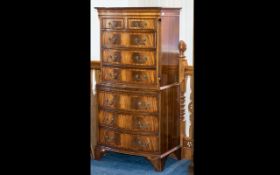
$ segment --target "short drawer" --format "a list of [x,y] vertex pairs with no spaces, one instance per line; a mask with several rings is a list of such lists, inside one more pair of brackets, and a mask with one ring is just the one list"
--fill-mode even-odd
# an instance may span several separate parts
[[100,110],[98,114],[99,121],[99,125],[111,127],[124,130],[138,132],[150,132],[157,133],[159,130],[159,125],[158,116],[150,115],[135,114],[131,114],[117,113]]
[[110,146],[115,147],[121,149],[136,151],[153,152],[158,152],[159,150],[159,137],[157,136],[145,136],[129,134],[123,133],[108,129],[102,128],[99,131],[99,143],[106,146]]
[[144,19],[138,18],[140,19],[132,18],[134,19],[130,18],[128,20],[128,29],[155,29],[155,20],[153,19]]
[[97,93],[98,97],[98,103],[100,107],[107,109],[111,109],[131,111],[148,112],[153,113],[158,112],[158,97],[155,95],[140,95],[132,93],[122,93],[111,91],[112,92],[103,91],[99,91],[98,89]]
[[131,51],[121,50],[107,49],[103,49],[102,53],[102,57],[103,63],[107,64],[118,65],[126,65],[131,66],[129,65],[146,66],[155,66],[156,61],[155,60],[155,52],[153,51]]
[[106,82],[123,83],[138,84],[155,85],[156,83],[156,71],[147,69],[148,70],[140,69],[127,69],[117,68],[107,67],[103,67],[102,66],[101,71],[102,80]]
[[101,28],[106,29],[123,29],[124,27],[124,19],[122,18],[102,18],[102,21]]
[[149,33],[123,32],[113,32],[105,31],[101,33],[102,37],[102,47],[105,48],[112,48],[116,47],[119,48],[127,47],[144,48],[154,48],[156,47],[155,42],[155,34],[151,32]]

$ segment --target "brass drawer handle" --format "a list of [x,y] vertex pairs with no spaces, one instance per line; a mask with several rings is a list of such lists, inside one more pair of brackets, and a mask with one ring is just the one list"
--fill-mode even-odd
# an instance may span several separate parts
[[147,23],[143,21],[132,21],[131,26],[137,28],[143,28],[147,26]]
[[147,41],[146,37],[141,38],[141,36],[137,35],[131,35],[131,44],[134,45],[145,45],[146,39]]
[[148,109],[150,106],[150,104],[140,101],[139,100],[137,104],[138,108]]
[[119,74],[115,72],[111,73],[109,73],[109,78],[112,79],[117,80],[119,76]]
[[110,122],[110,117],[107,115],[105,115],[104,119],[104,123],[107,125],[113,125],[115,120],[115,116],[113,114],[112,119]]
[[148,128],[148,124],[144,123],[142,123],[142,122],[138,120],[137,122],[137,126],[142,129],[144,129]]
[[145,74],[141,76],[141,74],[140,73],[136,73],[134,76],[134,80],[139,81],[143,81],[148,79],[147,75]]
[[132,58],[134,62],[134,63],[138,63],[142,64],[146,62],[147,61],[147,57],[145,56],[141,57],[139,53],[134,53],[132,56]]
[[116,105],[116,104],[118,100],[117,96],[116,98],[115,96],[114,98],[110,100],[107,98],[106,97],[105,104],[105,105],[109,106]]
[[114,34],[110,39],[109,37],[109,41],[114,44],[119,44],[120,42],[120,35],[118,34]]
[[111,60],[113,62],[120,62],[121,57],[121,53],[119,52],[115,52],[114,55],[110,55],[109,60]]
[[105,100],[105,105],[106,105],[110,106],[114,104],[114,100],[111,100],[111,101],[108,99]]
[[116,79],[114,80],[118,79],[118,74],[116,73],[110,73],[109,75],[111,79]]
[[104,135],[106,136],[103,138],[105,138],[105,142],[111,142],[115,140],[115,137],[113,136]]
[[138,146],[146,148],[150,145],[149,144],[147,141],[146,143],[138,139],[137,139],[132,143],[136,146]]
[[110,28],[116,28],[121,27],[121,21],[112,21],[111,23],[111,20],[108,24]]

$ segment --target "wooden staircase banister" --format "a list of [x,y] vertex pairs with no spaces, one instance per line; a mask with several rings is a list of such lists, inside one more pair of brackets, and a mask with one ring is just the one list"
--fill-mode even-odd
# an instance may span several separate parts
[[[188,65],[188,63],[184,54],[184,53],[187,49],[187,46],[185,42],[181,40],[178,45],[179,53],[179,73],[180,91],[181,95],[180,100],[180,106],[181,132],[181,138],[182,154],[182,158],[185,159],[193,160],[193,66]],[[185,107],[185,101],[186,97],[185,97],[187,86],[188,78],[190,78],[190,101],[188,105],[188,109],[190,126],[188,132],[189,130],[189,134],[187,137],[185,130],[186,130]]]

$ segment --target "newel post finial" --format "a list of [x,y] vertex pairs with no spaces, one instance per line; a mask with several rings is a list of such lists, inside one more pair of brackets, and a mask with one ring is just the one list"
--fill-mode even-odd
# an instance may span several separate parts
[[186,43],[182,40],[180,40],[178,45],[179,51],[179,56],[180,58],[184,58],[185,56],[184,57],[184,52],[185,52],[187,48]]

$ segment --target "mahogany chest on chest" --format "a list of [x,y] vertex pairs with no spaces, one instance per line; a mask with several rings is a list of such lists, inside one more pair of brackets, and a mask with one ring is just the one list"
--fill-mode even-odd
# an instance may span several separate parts
[[167,156],[172,153],[179,159],[181,155],[180,138],[180,126],[179,117],[180,113],[179,71],[178,45],[179,41],[179,15],[180,9],[176,8],[162,8],[158,7],[142,8],[97,8],[100,21],[100,44],[101,66],[101,82],[96,85],[97,92],[98,114],[98,142],[95,148],[95,159],[100,159],[106,151],[111,151],[128,154],[143,156],[150,160],[156,171],[162,171],[164,167],[164,163]]

